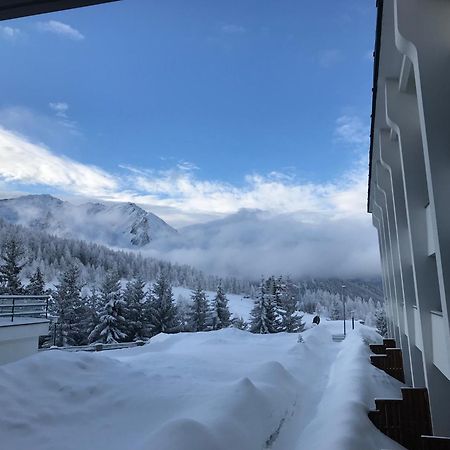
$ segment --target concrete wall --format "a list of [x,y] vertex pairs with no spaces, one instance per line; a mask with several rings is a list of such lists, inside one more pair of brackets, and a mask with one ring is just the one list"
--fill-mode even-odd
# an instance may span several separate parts
[[1,323],[0,326],[0,365],[6,363],[15,361],[22,358],[33,354],[37,352],[39,336],[48,334],[48,320],[38,320],[34,322],[29,321],[24,323],[18,322],[9,324]]
[[450,102],[450,2],[438,0],[383,0],[383,9],[375,109],[369,199],[369,210],[372,214],[374,227],[378,230],[389,332],[403,350],[407,382],[415,387],[427,387],[429,391],[434,433],[450,436],[450,421],[447,416],[450,400]]

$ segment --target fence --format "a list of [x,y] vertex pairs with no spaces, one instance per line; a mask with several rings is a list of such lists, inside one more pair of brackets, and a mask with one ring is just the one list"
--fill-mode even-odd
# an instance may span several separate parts
[[54,346],[47,348],[40,348],[39,351],[58,350],[73,352],[85,351],[90,352],[95,352],[107,350],[113,350],[122,349],[141,346],[145,345],[146,341],[139,340],[139,341],[105,344],[107,343],[95,343],[87,345],[75,346],[66,346],[58,347]]
[[3,318],[9,319],[13,323],[15,318],[21,317],[48,318],[48,307],[49,295],[0,295],[0,319]]

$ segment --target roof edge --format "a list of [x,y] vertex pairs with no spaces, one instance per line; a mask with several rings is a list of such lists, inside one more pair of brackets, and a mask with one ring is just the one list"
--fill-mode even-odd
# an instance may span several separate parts
[[379,69],[380,56],[381,38],[382,27],[383,7],[383,0],[376,0],[377,14],[375,38],[374,59],[373,76],[372,99],[371,123],[370,132],[369,157],[368,191],[367,204],[367,212],[370,213],[370,201],[371,181],[372,163],[375,120],[377,93],[377,88]]
[[98,4],[114,2],[119,0],[0,0],[0,21],[5,20],[15,19],[23,17],[60,11],[82,7],[97,5]]

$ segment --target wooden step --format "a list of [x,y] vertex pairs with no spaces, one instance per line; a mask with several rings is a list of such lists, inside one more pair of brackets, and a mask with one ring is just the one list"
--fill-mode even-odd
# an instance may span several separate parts
[[405,380],[404,375],[403,364],[402,353],[401,349],[397,348],[386,348],[386,354],[387,358],[385,371],[390,375],[403,383]]
[[385,355],[371,355],[370,358],[371,364],[380,369],[384,371],[386,370],[387,364],[387,356]]
[[401,390],[403,402],[403,425],[405,441],[405,447],[415,450],[422,450],[422,441],[420,437],[423,435],[433,435],[431,417],[428,396],[428,392],[426,388],[402,388]]
[[384,345],[382,344],[370,344],[370,349],[373,353],[378,355],[387,353],[386,352],[386,349]]
[[383,344],[386,349],[389,348],[397,348],[395,339],[390,338],[386,338],[384,339],[383,340]]
[[379,429],[390,438],[401,444],[403,443],[402,414],[402,399],[375,399],[376,408],[379,412],[378,419]]
[[426,437],[425,435],[421,437],[422,445],[422,450],[450,450],[450,437],[427,436]]
[[368,416],[369,418],[376,428],[377,428],[381,431],[383,431],[379,428],[381,427],[380,420],[380,411],[376,410],[371,410],[368,412]]
[[[410,450],[428,450],[428,447],[423,448],[423,442],[427,441],[421,435],[432,436],[431,418],[429,406],[427,389],[423,388],[401,388],[402,399],[375,399],[376,410],[369,411],[368,415],[373,424],[381,431],[392,439]],[[440,440],[435,440],[429,439],[426,445],[447,445],[444,437]],[[429,449],[434,450],[434,446]],[[440,450],[440,446],[435,449]],[[447,450],[447,446],[442,448]]]

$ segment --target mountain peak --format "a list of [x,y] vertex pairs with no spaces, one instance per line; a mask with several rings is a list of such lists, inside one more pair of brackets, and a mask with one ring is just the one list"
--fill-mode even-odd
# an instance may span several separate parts
[[59,199],[49,194],[33,194],[0,201],[0,217],[9,222],[22,225],[30,228],[48,232],[61,237],[73,237],[115,247],[125,248],[142,247],[154,240],[176,234],[177,232],[159,217],[145,210],[132,202],[120,203],[110,203],[92,202],[76,205]]

